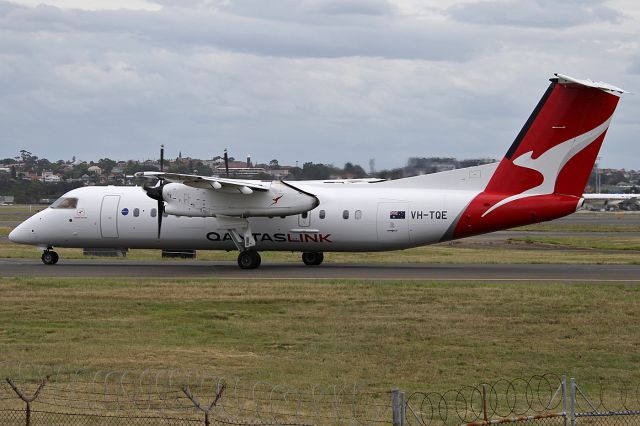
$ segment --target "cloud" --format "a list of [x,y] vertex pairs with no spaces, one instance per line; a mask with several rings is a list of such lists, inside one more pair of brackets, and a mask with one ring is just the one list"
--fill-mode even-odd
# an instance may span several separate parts
[[[638,13],[614,25],[593,23],[556,30],[529,26],[478,25],[456,20],[438,5],[390,2],[284,0],[276,2],[248,1],[161,1],[159,10],[80,10],[47,6],[25,7],[0,1],[0,157],[13,156],[24,147],[39,156],[56,158],[145,158],[156,155],[158,144],[194,157],[212,157],[228,147],[236,158],[250,153],[256,161],[281,160],[281,164],[293,164],[296,160],[335,163],[350,161],[364,165],[374,157],[378,168],[400,166],[408,156],[502,156],[546,87],[553,72],[606,81],[636,92],[640,84],[638,70]],[[639,101],[624,99],[604,148],[618,150],[629,163],[640,154],[636,141]],[[608,151],[605,158],[614,158],[615,151]]]
[[[91,12],[76,10],[63,10],[48,6],[33,8],[15,8],[4,15],[0,23],[4,29],[26,32],[51,32],[60,34],[77,32],[127,34],[145,38],[158,45],[214,46],[221,49],[262,55],[292,57],[336,57],[359,56],[465,61],[477,53],[479,46],[462,33],[439,22],[425,23],[417,20],[398,16],[381,17],[376,14],[364,14],[365,9],[369,12],[377,8],[357,7],[361,2],[345,3],[339,7],[327,2],[317,5],[312,14],[305,5],[298,6],[303,12],[298,19],[275,20],[268,16],[259,16],[231,13],[247,10],[241,7],[199,10],[166,6],[159,12],[137,11],[111,11]],[[317,17],[329,11],[334,14],[350,12],[342,19]]]
[[449,15],[457,21],[483,25],[489,25],[542,28],[565,28],[599,22],[616,23],[623,17],[621,13],[605,5],[599,0],[570,0],[566,1],[546,0],[504,0],[500,1],[492,0],[458,4],[448,8]]

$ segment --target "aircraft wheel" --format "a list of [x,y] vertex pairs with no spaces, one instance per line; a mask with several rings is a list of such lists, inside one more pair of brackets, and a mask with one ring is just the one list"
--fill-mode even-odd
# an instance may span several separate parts
[[46,265],[53,265],[57,263],[59,259],[58,255],[55,251],[51,251],[47,250],[45,251],[44,251],[41,257],[42,262]]
[[304,252],[302,255],[302,259],[305,265],[311,266],[315,266],[320,265],[323,261],[324,257],[322,252]]
[[254,250],[247,250],[240,253],[238,257],[238,264],[241,269],[255,269],[259,267],[261,263],[261,258],[258,252]]

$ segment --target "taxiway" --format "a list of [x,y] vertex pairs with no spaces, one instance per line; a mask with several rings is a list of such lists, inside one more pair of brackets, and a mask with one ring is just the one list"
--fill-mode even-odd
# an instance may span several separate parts
[[3,276],[26,277],[64,277],[183,278],[248,279],[348,279],[393,280],[529,282],[640,282],[640,265],[510,264],[351,264],[328,263],[315,268],[293,263],[265,263],[257,270],[240,270],[234,262],[174,261],[131,261],[123,259],[113,260],[62,260],[56,265],[44,265],[39,260],[11,259],[0,260],[0,270]]

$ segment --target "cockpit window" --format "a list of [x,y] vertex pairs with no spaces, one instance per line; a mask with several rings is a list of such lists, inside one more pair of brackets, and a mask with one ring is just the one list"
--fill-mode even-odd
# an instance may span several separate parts
[[58,199],[49,207],[56,209],[75,209],[77,206],[78,198],[74,198],[62,197]]

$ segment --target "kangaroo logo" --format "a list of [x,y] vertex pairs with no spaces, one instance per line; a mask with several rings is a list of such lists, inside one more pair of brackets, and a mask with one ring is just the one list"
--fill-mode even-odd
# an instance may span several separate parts
[[553,194],[557,178],[560,172],[567,162],[597,139],[608,127],[612,117],[610,117],[600,125],[593,129],[581,135],[563,142],[549,149],[537,158],[533,158],[533,150],[523,154],[512,161],[515,165],[537,171],[543,176],[543,180],[541,184],[537,186],[503,199],[484,212],[481,217],[484,217],[499,207],[513,201],[533,196]]

